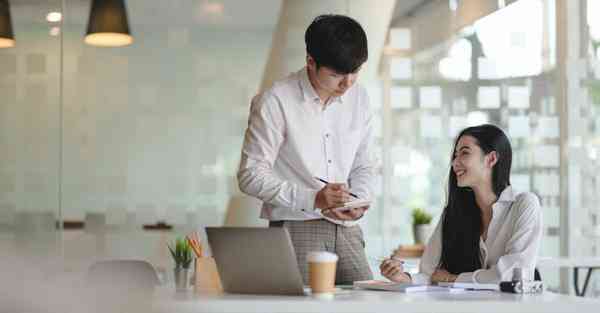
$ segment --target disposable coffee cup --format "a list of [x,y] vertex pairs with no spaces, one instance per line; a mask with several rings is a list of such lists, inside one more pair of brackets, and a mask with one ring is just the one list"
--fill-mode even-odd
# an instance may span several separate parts
[[339,257],[333,253],[322,251],[316,251],[308,254],[307,259],[309,270],[309,284],[313,294],[328,293],[332,293],[335,289],[335,283],[336,265]]

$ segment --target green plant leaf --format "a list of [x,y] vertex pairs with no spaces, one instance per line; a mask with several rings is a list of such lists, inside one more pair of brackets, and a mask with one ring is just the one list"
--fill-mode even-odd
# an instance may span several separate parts
[[424,210],[420,208],[413,208],[412,213],[413,225],[418,225],[429,224],[433,217]]
[[168,248],[173,258],[176,259],[176,254],[175,252],[170,245],[167,245]]
[[192,249],[188,242],[184,238],[177,237],[174,242],[175,249],[173,249],[171,245],[167,245],[170,251],[175,263],[177,267],[189,268],[190,265],[193,260],[193,256]]

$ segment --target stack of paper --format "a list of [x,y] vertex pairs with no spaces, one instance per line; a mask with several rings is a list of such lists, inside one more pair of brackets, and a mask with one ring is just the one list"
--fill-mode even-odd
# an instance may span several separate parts
[[452,282],[448,283],[440,282],[437,286],[443,287],[447,287],[460,289],[471,290],[493,290],[497,291],[501,288],[499,288],[499,284],[487,283],[478,283],[456,282]]
[[427,285],[408,283],[400,283],[390,282],[375,280],[368,280],[364,281],[354,281],[354,287],[365,289],[394,291],[407,293],[418,292],[426,292],[441,291],[448,292],[452,288],[443,287],[439,286]]
[[358,199],[356,200],[344,203],[344,205],[339,207],[333,208],[333,210],[338,211],[344,211],[356,208],[368,206],[372,203],[370,200],[366,200]]

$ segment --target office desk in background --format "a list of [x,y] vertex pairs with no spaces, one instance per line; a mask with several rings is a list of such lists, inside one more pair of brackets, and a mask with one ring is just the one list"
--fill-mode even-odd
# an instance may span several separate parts
[[344,313],[391,312],[466,313],[474,312],[505,313],[562,313],[566,312],[589,313],[597,313],[600,306],[600,300],[563,295],[547,292],[537,295],[520,295],[487,291],[474,291],[458,293],[440,292],[406,294],[393,292],[356,290],[341,290],[331,299],[316,299],[310,296],[271,296],[228,294],[199,296],[192,293],[176,294],[172,288],[157,290],[153,305],[153,312],[160,313],[209,313],[216,312],[225,313],[229,312],[234,313],[259,312],[264,313],[299,312],[335,312]]

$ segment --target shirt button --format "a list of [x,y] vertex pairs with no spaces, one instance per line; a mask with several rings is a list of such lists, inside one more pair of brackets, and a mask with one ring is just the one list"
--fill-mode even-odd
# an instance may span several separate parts
[[328,160],[328,164],[329,162],[331,165],[332,161],[333,160]]
[[329,134],[328,133],[324,135],[326,136],[324,137],[329,138]]

